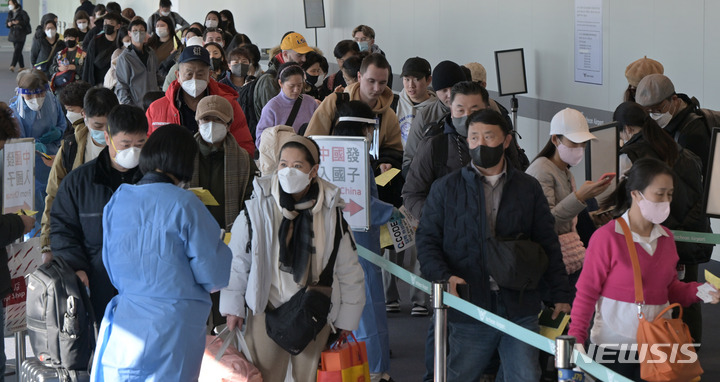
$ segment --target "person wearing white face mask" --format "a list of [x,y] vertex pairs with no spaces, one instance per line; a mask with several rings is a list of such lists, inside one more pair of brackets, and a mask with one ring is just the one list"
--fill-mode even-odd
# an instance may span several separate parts
[[59,93],[59,100],[69,111],[79,115],[79,119],[73,124],[75,133],[66,137],[57,153],[58,159],[54,161],[50,172],[46,189],[45,207],[41,222],[42,232],[40,237],[42,251],[46,262],[50,260],[52,253],[50,245],[50,213],[60,185],[69,172],[98,157],[106,146],[105,133],[107,129],[107,117],[110,112],[118,103],[116,96],[112,91],[106,88],[98,87],[91,88],[86,82],[78,81],[68,85]]
[[83,42],[87,34],[90,30],[89,23],[89,15],[84,11],[80,10],[75,13],[74,19],[73,24],[74,22],[75,29],[77,29],[79,33],[78,43],[77,45],[82,48]]
[[162,125],[172,123],[184,126],[194,134],[198,131],[198,124],[195,117],[198,104],[205,97],[209,95],[217,95],[223,97],[231,103],[233,110],[233,117],[229,130],[239,145],[252,156],[256,150],[247,126],[247,122],[240,106],[237,102],[237,93],[226,85],[217,83],[210,75],[210,55],[207,49],[200,46],[189,46],[184,49],[179,58],[178,69],[175,73],[177,79],[171,83],[164,97],[151,103],[147,111],[150,133]]
[[637,103],[644,107],[653,119],[684,148],[688,149],[701,158],[703,167],[703,174],[707,173],[708,157],[710,150],[710,130],[707,126],[705,118],[699,109],[699,102],[696,98],[680,93],[676,93],[673,83],[667,76],[660,74],[652,74],[645,77],[639,82],[635,96]]
[[586,181],[577,189],[575,185],[575,180],[568,168],[578,165],[584,157],[585,147],[588,141],[598,139],[589,130],[586,118],[577,110],[566,108],[557,113],[551,120],[549,141],[529,166],[526,173],[536,178],[542,187],[555,221],[555,231],[559,236],[564,262],[572,287],[576,281],[584,259],[585,249],[577,230],[578,215],[586,209],[588,200],[596,197],[606,190],[611,183],[612,178],[604,178],[597,181]]
[[152,48],[156,55],[159,63],[162,63],[167,60],[167,61],[164,65],[170,66],[174,63],[177,56],[172,54],[182,47],[182,43],[181,41],[174,32],[172,25],[172,21],[169,17],[161,16],[155,22],[155,30],[153,34],[147,42],[147,45]]
[[117,292],[111,283],[102,261],[103,231],[102,221],[103,209],[120,185],[126,183],[134,184],[142,177],[138,167],[140,150],[147,139],[147,121],[142,110],[133,106],[125,105],[118,105],[107,115],[108,127],[104,134],[105,140],[108,144],[100,153],[97,158],[68,173],[60,185],[50,213],[50,234],[53,256],[62,258],[71,266],[81,280],[90,290],[92,306],[96,312],[104,312],[107,304]]
[[[674,171],[674,194],[670,205],[671,209],[670,216],[661,224],[672,230],[696,232],[711,232],[709,218],[703,214],[703,177],[700,158],[689,150],[683,148],[661,129],[653,119],[649,117],[641,106],[633,102],[625,102],[617,107],[612,118],[617,122],[621,137],[625,142],[619,152],[619,168],[623,178],[635,162],[643,158],[654,158],[665,162]],[[679,259],[677,272],[679,280],[687,282],[698,281],[698,265],[710,261],[713,249],[712,245],[684,242],[676,242]],[[700,343],[702,338],[702,317],[700,304],[694,304],[683,311],[683,321],[687,323],[694,341]]]
[[[584,344],[592,318],[595,313],[594,323],[589,336],[590,343],[599,345],[596,354],[587,354],[597,360],[602,357],[605,366],[633,380],[641,380],[639,363],[632,360],[637,360],[637,341],[639,308],[645,320],[651,322],[671,303],[680,303],[683,307],[702,301],[697,295],[701,282],[679,282],[675,269],[678,262],[678,255],[673,235],[669,229],[660,225],[670,214],[670,203],[674,196],[673,172],[667,165],[656,159],[644,158],[635,162],[628,173],[627,179],[621,182],[616,190],[615,214],[622,217],[603,226],[594,233],[589,243],[584,267],[577,284],[577,294],[572,307],[569,334],[577,339],[577,344]],[[637,252],[644,302],[636,301],[632,261],[627,239]],[[710,303],[717,304],[720,298],[718,291],[711,286]]]
[[8,41],[13,43],[13,47],[14,51],[13,56],[9,70],[12,72],[15,70],[15,65],[19,65],[20,70],[24,69],[24,59],[22,51],[25,44],[27,34],[32,31],[30,24],[29,17],[26,11],[22,7],[18,0],[8,0],[8,7],[9,11],[7,15],[6,26],[9,30]]
[[[338,188],[318,176],[320,158],[318,146],[309,138],[293,135],[283,143],[278,153],[277,173],[254,180],[253,198],[246,202],[246,213],[241,213],[233,224],[230,245],[233,256],[229,285],[220,293],[220,312],[226,316],[229,329],[240,327],[246,322],[245,337],[255,366],[259,368],[265,382],[283,382],[291,362],[294,381],[315,381],[321,351],[325,348],[331,327],[341,332],[357,329],[365,300],[364,278],[350,232],[341,212],[344,205]],[[328,321],[299,354],[292,356],[269,337],[266,331],[266,311],[278,308],[306,286],[318,283],[323,273],[332,289],[329,312],[317,317]],[[323,272],[328,261],[334,264],[327,272]]]
[[50,75],[50,69],[52,62],[55,57],[56,53],[62,50],[66,47],[65,42],[62,40],[57,32],[57,25],[55,21],[51,19],[46,21],[44,27],[44,33],[40,35],[36,34],[34,37],[31,52],[31,62],[34,67],[43,71],[49,79]]
[[[245,201],[249,199],[252,193],[252,184],[258,170],[251,156],[242,148],[238,144],[235,139],[228,131],[233,119],[233,109],[231,103],[223,97],[215,95],[211,95],[200,100],[196,112],[196,120],[199,126],[199,131],[194,135],[199,147],[199,154],[195,158],[193,176],[189,183],[189,187],[199,187],[209,190],[218,202],[219,206],[206,206],[217,222],[222,228],[229,232],[235,219],[245,207]],[[226,322],[220,314],[218,308],[219,294],[212,294],[212,317],[211,326],[215,327]]]
[[160,0],[158,10],[151,15],[148,20],[149,33],[154,35],[155,31],[155,27],[157,20],[161,17],[167,17],[171,20],[170,25],[170,31],[172,35],[175,30],[178,24],[183,28],[187,28],[191,25],[187,21],[176,12],[171,10],[172,6],[172,0]]
[[[17,96],[13,98],[10,105],[19,123],[20,129],[20,136],[24,138],[35,138],[36,151],[49,155],[49,160],[39,154],[35,155],[35,208],[39,211],[44,210],[45,191],[54,157],[61,144],[63,135],[67,127],[67,122],[60,103],[49,88],[47,78],[43,72],[34,68],[24,70],[16,76],[17,90]],[[37,228],[41,226],[38,221]]]
[[159,90],[158,84],[160,80],[156,74],[158,66],[158,59],[153,49],[149,48],[145,43],[146,37],[146,23],[140,19],[136,19],[129,24],[129,34],[131,37],[132,45],[124,50],[117,59],[116,68],[116,73],[117,83],[115,87],[115,92],[121,104],[127,104],[142,107],[143,96],[148,92]]
[[225,98],[215,95],[211,95],[202,99],[198,104],[196,112],[196,120],[200,129],[195,137],[200,149],[200,153],[195,163],[196,169],[189,187],[200,187],[210,190],[220,205],[207,207],[221,226],[229,231],[239,213],[244,207],[244,201],[250,198],[252,191],[252,181],[256,175],[257,169],[254,162],[246,150],[240,147],[233,136],[228,132],[234,116],[231,103]]

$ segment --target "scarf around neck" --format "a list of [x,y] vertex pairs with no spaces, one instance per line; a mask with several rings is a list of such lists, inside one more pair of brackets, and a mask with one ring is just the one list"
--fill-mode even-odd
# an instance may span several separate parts
[[319,187],[317,182],[313,182],[305,196],[297,202],[279,186],[279,203],[282,209],[283,218],[279,230],[279,267],[281,271],[292,273],[294,282],[304,286],[306,280],[309,280],[308,272],[312,256],[315,252],[313,226],[313,219],[312,208],[316,203],[319,193]]

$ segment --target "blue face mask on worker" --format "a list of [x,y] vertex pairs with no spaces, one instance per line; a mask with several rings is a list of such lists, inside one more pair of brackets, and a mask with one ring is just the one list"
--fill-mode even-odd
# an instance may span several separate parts
[[92,138],[95,142],[102,145],[106,145],[105,135],[103,130],[97,130],[89,128],[89,131]]
[[358,41],[357,43],[361,52],[364,51],[368,51],[369,49],[369,42],[367,41]]

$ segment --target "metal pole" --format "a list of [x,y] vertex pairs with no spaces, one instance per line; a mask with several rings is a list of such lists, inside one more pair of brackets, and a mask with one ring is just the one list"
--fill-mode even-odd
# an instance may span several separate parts
[[434,341],[435,345],[434,350],[434,382],[446,382],[447,356],[447,307],[443,302],[443,294],[447,289],[448,283],[444,281],[433,283],[433,305],[435,322],[434,323]]
[[558,370],[558,382],[563,382],[584,381],[584,373],[574,371],[575,366],[572,356],[576,339],[574,336],[563,335],[556,337],[555,362],[555,366]]
[[22,364],[26,358],[26,350],[25,335],[25,331],[20,331],[15,333],[15,342],[16,364],[16,374],[19,380],[20,373]]
[[517,131],[517,123],[518,103],[518,99],[517,99],[514,94],[511,99],[511,109],[513,126],[512,127],[513,130]]

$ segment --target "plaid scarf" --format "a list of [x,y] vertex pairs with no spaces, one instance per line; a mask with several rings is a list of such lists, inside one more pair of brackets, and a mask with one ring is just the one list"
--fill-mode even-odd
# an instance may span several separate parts
[[[250,180],[250,156],[245,150],[240,147],[232,135],[228,133],[223,143],[224,154],[225,201],[217,201],[224,205],[225,213],[225,229],[229,232],[235,220],[239,214],[244,200],[245,191]],[[190,183],[190,187],[199,187],[199,157],[200,153],[198,153],[195,159],[194,170],[192,179]],[[196,133],[195,138],[198,144],[205,144],[199,133]]]
[[283,219],[280,225],[279,232],[279,267],[281,271],[293,274],[293,280],[303,286],[310,278],[308,274],[312,257],[315,253],[314,241],[312,208],[315,204],[319,193],[319,187],[317,182],[313,182],[305,196],[297,202],[280,187],[280,198],[279,202],[282,209]]

